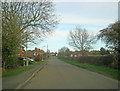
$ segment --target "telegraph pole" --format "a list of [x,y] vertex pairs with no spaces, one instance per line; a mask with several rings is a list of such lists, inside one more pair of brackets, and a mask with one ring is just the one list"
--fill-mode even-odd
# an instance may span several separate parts
[[[26,57],[27,59],[27,39],[28,35],[27,37],[27,31],[26,34]],[[28,66],[28,60],[26,59],[26,66]]]
[[48,43],[47,46],[47,58],[49,56],[48,53]]
[[48,52],[48,43],[47,45],[47,54]]
[[[42,60],[43,62],[43,58],[44,50],[42,54]],[[46,47],[44,46],[42,47],[42,51],[43,49],[43,47]]]

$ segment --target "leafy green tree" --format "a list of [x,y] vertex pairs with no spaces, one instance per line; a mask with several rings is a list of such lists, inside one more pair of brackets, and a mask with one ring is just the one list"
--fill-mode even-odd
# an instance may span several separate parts
[[54,5],[53,3],[48,1],[49,0],[41,0],[41,2],[2,2],[2,31],[3,29],[2,36],[2,42],[3,46],[2,48],[3,64],[3,68],[7,69],[9,67],[13,68],[16,67],[16,58],[17,60],[16,53],[17,51],[19,46],[25,45],[26,42],[34,42],[35,39],[39,39],[41,42],[48,34],[52,33],[52,31],[55,27],[58,22],[57,23],[57,19],[54,13]]
[[109,51],[102,47],[100,49],[100,54],[103,55],[109,54]]
[[106,28],[102,30],[100,30],[100,34],[98,35],[98,39],[99,39],[103,40],[106,44],[106,46],[119,52],[120,54],[120,21],[118,21],[113,24],[111,24]]
[[100,51],[101,55],[105,55],[106,54],[106,50],[102,47],[101,49],[100,47]]
[[113,65],[116,64],[116,66],[120,67],[118,66],[120,63],[120,21],[118,21],[113,24],[111,24],[106,28],[102,30],[100,30],[100,34],[98,35],[98,39],[99,39],[103,40],[106,44],[107,47],[112,49],[116,51],[114,52],[118,54],[114,54],[114,59],[116,60],[113,61]]

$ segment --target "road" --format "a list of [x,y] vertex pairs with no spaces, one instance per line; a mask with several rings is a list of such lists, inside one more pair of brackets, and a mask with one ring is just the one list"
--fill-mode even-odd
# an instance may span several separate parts
[[93,72],[77,67],[70,64],[65,63],[61,61],[55,57],[50,57],[50,59],[49,59],[47,64],[42,70],[38,72],[38,74],[27,83],[22,89],[118,89],[118,81],[107,77],[97,73]]

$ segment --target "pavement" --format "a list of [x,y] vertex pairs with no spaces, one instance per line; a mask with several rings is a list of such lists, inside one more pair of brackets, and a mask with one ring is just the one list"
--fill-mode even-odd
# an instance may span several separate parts
[[118,81],[116,80],[105,76],[97,73],[96,72],[92,72],[82,68],[77,67],[73,65],[69,64],[66,63],[61,61],[55,57],[50,57],[48,61],[46,66],[44,66],[44,68],[40,71],[20,89],[118,89]]
[[39,65],[29,65],[34,67],[33,68],[28,70],[16,75],[7,77],[3,77],[2,80],[2,89],[20,89],[22,86],[23,85],[28,81],[31,79],[33,79],[31,78],[35,76],[33,75],[36,75],[38,71],[40,71],[44,66],[45,64],[46,66],[47,61],[43,63],[42,63]]

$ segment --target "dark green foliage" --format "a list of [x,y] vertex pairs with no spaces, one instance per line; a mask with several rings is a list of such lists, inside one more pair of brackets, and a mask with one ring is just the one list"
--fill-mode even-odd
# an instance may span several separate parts
[[[11,38],[9,37],[9,39],[4,38],[5,37],[4,34],[2,35],[3,38],[2,39],[2,58],[3,60],[2,60],[3,62],[2,62],[3,63],[2,66],[3,66],[3,69],[15,68],[16,67],[19,66],[17,65],[17,61],[16,60],[18,60],[16,56],[16,53],[17,52],[16,49],[17,49],[17,44],[15,40],[15,37],[11,37]],[[14,40],[12,41],[12,40]],[[10,35],[9,36],[10,36]],[[7,37],[7,36],[6,36]],[[17,39],[16,40],[17,40]]]
[[100,49],[100,54],[103,55],[109,54],[109,51],[102,47]]
[[[17,59],[15,50],[16,46],[12,47],[13,45],[14,44],[9,44],[9,48],[8,46],[7,48],[8,44],[4,45],[6,46],[3,45],[2,48],[2,59],[3,63],[2,61],[3,65],[2,63],[3,69],[8,69],[13,68],[18,65],[16,65],[17,63],[16,59],[17,61]],[[5,43],[7,41],[3,41],[3,44]],[[8,43],[9,43],[9,42],[8,41]]]
[[91,55],[100,55],[100,51],[92,50],[94,51],[90,51]]
[[78,58],[79,57],[62,57],[65,59],[76,61],[82,63],[94,64],[95,65],[109,67],[114,68],[118,68],[114,63],[113,65],[114,59],[113,55],[107,55],[105,56],[82,56]]
[[30,61],[29,60],[29,64],[32,64],[34,62]]
[[[112,51],[113,49],[115,53],[114,54],[114,60],[113,65],[117,65],[116,66],[119,65],[120,65],[120,21],[119,21],[115,22],[115,23],[110,25],[106,28],[102,30],[100,30],[100,35],[99,33],[98,38],[103,40],[106,44],[106,46],[112,49]],[[119,66],[118,66],[119,70],[120,68]]]
[[17,62],[20,66],[24,66],[24,62],[23,58],[21,58],[19,57]]
[[36,58],[35,56],[35,61],[41,61],[43,59],[41,57],[37,56]]
[[104,41],[105,41],[107,47],[117,50],[117,51],[120,50],[119,48],[120,44],[120,37],[119,39],[120,33],[120,21],[119,21],[115,22],[115,23],[110,25],[106,28],[102,30],[100,30],[100,35],[99,33],[98,38],[103,40]]
[[103,55],[107,54],[106,53],[106,50],[102,47],[100,50],[100,54]]

